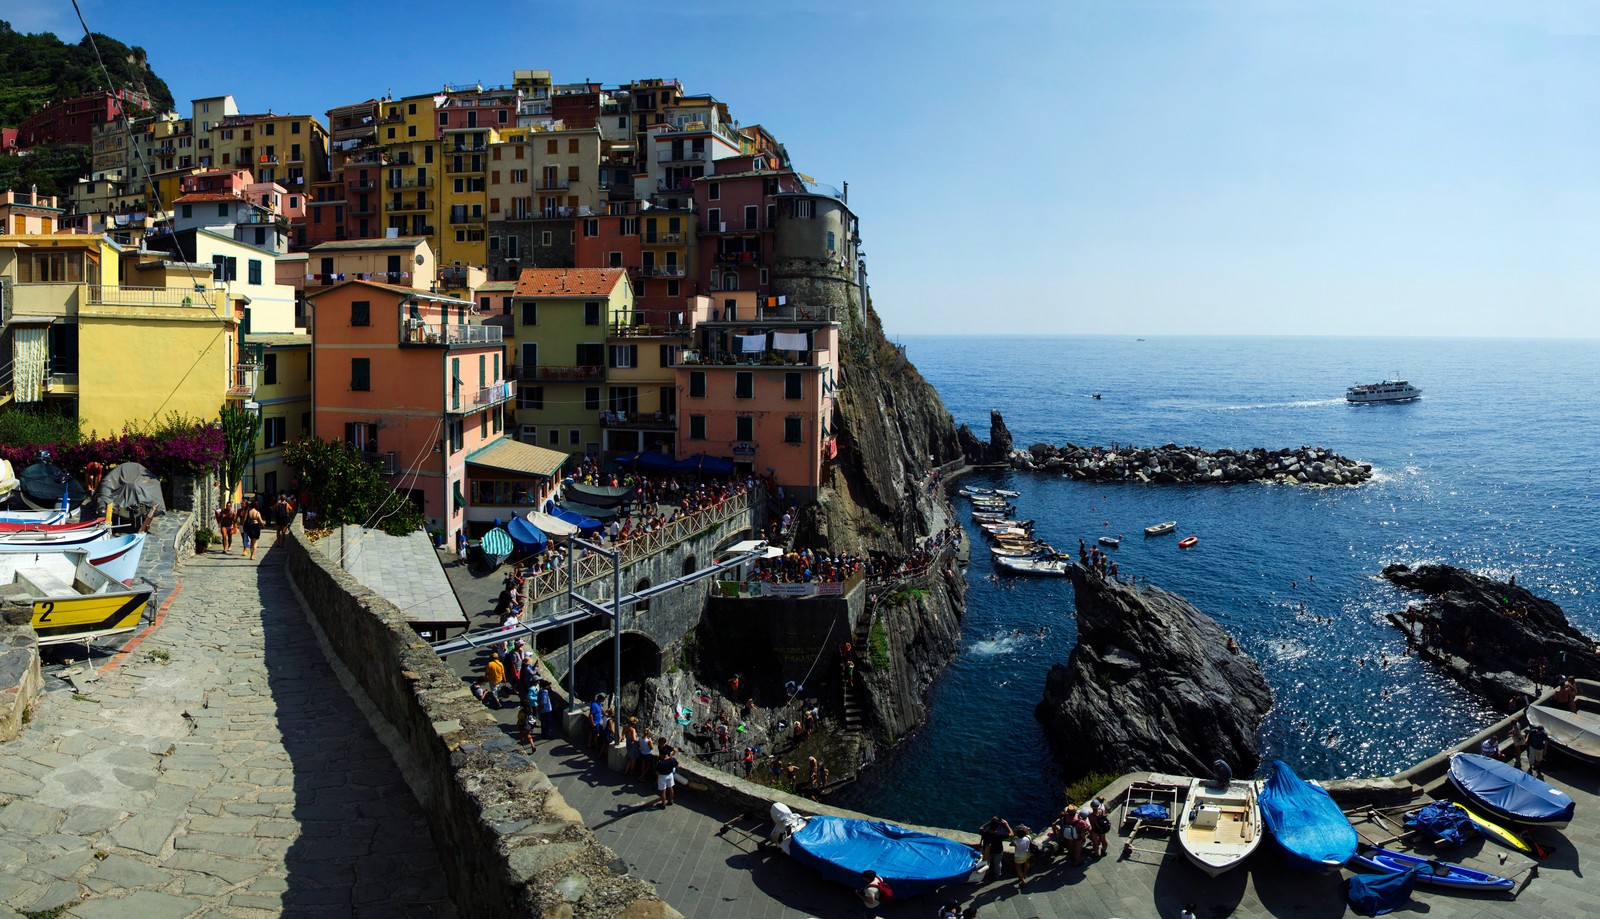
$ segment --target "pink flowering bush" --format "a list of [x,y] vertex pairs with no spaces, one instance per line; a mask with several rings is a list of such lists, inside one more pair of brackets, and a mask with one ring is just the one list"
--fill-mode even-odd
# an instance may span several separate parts
[[99,462],[107,470],[124,462],[138,462],[159,478],[169,480],[174,476],[200,476],[215,470],[224,452],[224,439],[221,429],[203,423],[191,422],[180,424],[168,424],[150,432],[136,432],[125,430],[119,435],[105,438],[87,438],[76,441],[27,444],[0,444],[0,457],[10,461],[17,472],[37,461],[40,451],[49,451],[51,463],[82,479],[84,469],[92,462]]

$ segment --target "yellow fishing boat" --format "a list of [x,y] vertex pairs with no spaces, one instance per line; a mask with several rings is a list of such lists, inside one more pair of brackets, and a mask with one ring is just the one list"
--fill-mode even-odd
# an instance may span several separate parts
[[128,587],[90,563],[86,550],[58,550],[33,553],[0,553],[0,584],[16,585],[32,603],[32,624],[42,645],[89,640],[108,635],[132,631],[138,627],[151,597],[151,589]]

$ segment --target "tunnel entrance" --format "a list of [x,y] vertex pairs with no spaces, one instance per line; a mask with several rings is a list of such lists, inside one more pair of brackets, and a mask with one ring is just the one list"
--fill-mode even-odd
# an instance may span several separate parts
[[[661,650],[652,639],[638,632],[624,632],[621,638],[622,688],[622,710],[627,711],[637,708],[641,685],[647,679],[661,674]],[[592,700],[598,692],[610,695],[613,687],[613,638],[607,638],[579,657],[574,666],[574,686],[578,700]]]

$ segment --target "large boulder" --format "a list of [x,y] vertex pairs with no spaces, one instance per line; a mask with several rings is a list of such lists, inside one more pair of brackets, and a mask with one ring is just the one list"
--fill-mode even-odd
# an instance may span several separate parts
[[991,426],[989,443],[991,462],[1001,462],[1010,455],[1014,448],[1012,435],[1009,431],[999,410],[991,410]]
[[1155,771],[1191,775],[1210,775],[1213,761],[1224,760],[1239,774],[1251,774],[1261,763],[1255,733],[1272,704],[1272,693],[1258,667],[1221,626],[1180,597],[1153,586],[1133,586],[1105,578],[1079,564],[1068,573],[1075,590],[1078,641],[1067,663],[1052,666],[1036,714],[1059,762],[1073,778],[1097,771]]

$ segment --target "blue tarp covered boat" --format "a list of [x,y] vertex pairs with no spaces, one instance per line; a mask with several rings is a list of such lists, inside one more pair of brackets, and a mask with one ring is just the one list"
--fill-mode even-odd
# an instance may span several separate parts
[[524,518],[518,516],[512,518],[507,526],[507,531],[513,541],[525,552],[543,552],[547,542],[547,535]]
[[1324,789],[1301,779],[1283,761],[1274,761],[1268,778],[1261,789],[1259,800],[1263,822],[1297,867],[1318,871],[1341,866],[1355,855],[1359,838],[1345,815]]
[[1446,888],[1473,891],[1510,891],[1516,883],[1508,878],[1457,864],[1432,860],[1415,854],[1374,847],[1357,855],[1351,864],[1368,870],[1383,873],[1399,873],[1415,868],[1420,870],[1416,876],[1417,883]]
[[1575,803],[1567,794],[1509,764],[1477,754],[1458,753],[1451,756],[1449,775],[1450,781],[1470,799],[1494,817],[1517,823],[1557,827],[1565,827],[1574,815]]
[[600,529],[602,525],[598,520],[566,510],[552,500],[548,500],[546,504],[544,511],[551,516],[578,527],[580,531],[589,532]]
[[856,888],[862,886],[862,872],[870,869],[886,880],[897,899],[928,892],[944,886],[977,880],[986,868],[974,848],[926,833],[906,829],[885,822],[814,815],[783,842],[783,848],[798,861],[815,869],[826,878]]

